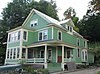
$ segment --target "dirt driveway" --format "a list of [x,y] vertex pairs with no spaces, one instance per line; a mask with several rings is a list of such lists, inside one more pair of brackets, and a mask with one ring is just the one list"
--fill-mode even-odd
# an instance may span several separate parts
[[79,70],[72,72],[64,72],[52,73],[53,74],[96,74],[99,70],[100,72],[100,68],[95,68],[91,69]]
[[99,70],[100,72],[100,68],[96,68],[92,69],[88,69],[76,71],[75,72],[63,73],[64,74],[96,74]]

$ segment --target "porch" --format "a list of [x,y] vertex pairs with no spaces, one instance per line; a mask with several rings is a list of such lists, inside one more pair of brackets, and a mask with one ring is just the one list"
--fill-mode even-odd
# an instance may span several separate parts
[[20,64],[18,63],[27,64],[40,64],[44,66],[44,68],[49,69],[55,68],[56,70],[56,68],[61,70],[63,69],[64,71],[64,66],[66,62],[73,62],[71,61],[75,62],[75,60],[73,56],[73,50],[75,50],[71,47],[67,46],[63,44],[64,45],[58,44],[41,44],[39,45],[40,44],[36,45],[28,46],[22,48],[20,51],[21,51],[20,53],[20,57],[17,59],[6,59],[6,63],[11,64]]

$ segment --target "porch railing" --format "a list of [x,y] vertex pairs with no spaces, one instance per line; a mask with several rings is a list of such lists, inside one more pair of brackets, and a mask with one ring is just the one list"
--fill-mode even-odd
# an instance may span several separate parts
[[44,58],[33,58],[32,59],[28,59],[27,58],[26,63],[43,63],[44,62]]
[[75,62],[75,60],[71,58],[64,58],[64,62]]
[[29,59],[7,59],[5,60],[6,64],[15,64],[28,63],[44,63],[44,58],[33,58]]

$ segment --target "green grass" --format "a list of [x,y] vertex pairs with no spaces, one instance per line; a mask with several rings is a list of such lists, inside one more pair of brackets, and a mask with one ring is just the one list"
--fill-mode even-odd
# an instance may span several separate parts
[[97,74],[100,74],[100,71],[98,71]]

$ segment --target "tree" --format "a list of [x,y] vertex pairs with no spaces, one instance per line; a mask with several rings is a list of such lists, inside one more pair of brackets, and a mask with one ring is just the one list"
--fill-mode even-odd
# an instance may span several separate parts
[[12,2],[7,5],[9,7],[5,8],[4,9],[2,13],[3,17],[3,21],[2,24],[7,26],[9,30],[10,29],[11,29],[18,26],[22,25],[22,24],[27,16],[28,16],[29,12],[34,8],[44,13],[45,14],[46,14],[56,19],[58,19],[57,11],[55,7],[54,8],[55,4],[56,3],[52,3],[42,0],[39,1],[41,2],[37,2],[33,0],[32,2],[28,2],[27,0],[13,0],[13,2]]
[[91,41],[100,41],[100,31],[99,33],[100,27],[100,13],[98,13],[95,15],[96,14],[90,15],[85,15],[83,19],[79,22],[78,26],[80,29],[80,33],[85,37]]
[[65,19],[67,19],[71,18],[75,26],[74,29],[75,31],[79,32],[79,27],[78,29],[77,24],[79,19],[80,18],[76,17],[76,14],[75,9],[74,9],[71,7],[69,7],[64,13],[63,15],[65,16]]
[[89,2],[89,7],[94,11],[100,11],[100,0],[93,0]]
[[71,18],[76,16],[76,14],[75,10],[71,7],[69,7],[64,13],[65,19]]

